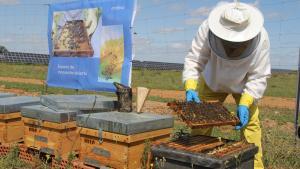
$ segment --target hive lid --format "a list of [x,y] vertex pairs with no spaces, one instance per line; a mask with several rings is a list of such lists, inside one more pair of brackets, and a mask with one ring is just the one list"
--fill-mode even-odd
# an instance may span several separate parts
[[23,96],[18,96],[14,97],[0,98],[0,113],[4,114],[5,113],[19,112],[20,111],[22,106],[34,105],[39,104],[40,100],[40,98],[39,97]]
[[96,129],[96,130],[101,129],[104,131],[126,135],[136,134],[156,130],[168,128],[174,127],[173,126],[174,121],[173,116],[160,115],[148,113],[138,114],[134,112],[129,113],[125,113],[119,112],[113,111],[115,112],[106,112],[91,114],[83,114],[77,116],[77,125],[83,127],[87,128]]
[[79,111],[69,110],[61,110],[57,111],[49,108],[42,105],[34,105],[32,106],[25,106],[21,108],[21,113],[23,117],[26,117],[41,120],[52,122],[60,123],[72,121],[76,121],[76,115],[79,114]]
[[97,110],[102,111],[115,110],[117,107],[117,103],[116,99],[99,95],[43,95],[45,96],[41,96],[41,104],[52,109],[57,110],[86,110],[84,111],[91,110]]
[[0,98],[3,98],[16,96],[16,94],[12,93],[0,93]]

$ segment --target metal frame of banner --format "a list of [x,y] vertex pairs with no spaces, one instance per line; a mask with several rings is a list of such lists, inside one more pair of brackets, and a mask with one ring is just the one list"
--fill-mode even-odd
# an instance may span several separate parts
[[299,116],[300,96],[300,89],[299,91],[300,83],[300,49],[299,47],[299,51],[298,66],[298,76],[297,91],[296,102],[295,117],[295,141],[300,138],[300,126],[298,124]]

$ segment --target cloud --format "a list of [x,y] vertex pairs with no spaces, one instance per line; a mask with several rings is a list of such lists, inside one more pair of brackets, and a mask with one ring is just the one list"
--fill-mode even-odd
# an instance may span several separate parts
[[268,13],[264,16],[266,16],[266,18],[270,19],[274,19],[282,17],[280,16],[282,15],[278,12],[270,12],[272,13]]
[[158,4],[163,0],[151,0],[154,2],[152,3]]
[[198,25],[203,24],[201,23],[205,20],[202,18],[189,18],[185,20],[185,24],[188,25]]
[[162,34],[167,33],[180,32],[185,30],[185,28],[181,27],[175,27],[171,28],[162,28],[154,32],[157,33],[161,33]]
[[137,4],[136,8],[136,12],[138,15],[141,11],[141,7],[142,8],[140,4]]
[[170,5],[169,9],[173,11],[180,11],[184,9],[184,5],[186,4],[180,3],[174,3]]
[[142,49],[149,47],[151,44],[151,40],[149,38],[141,37],[134,36],[133,47],[134,45],[135,49],[139,49],[144,48]]
[[198,8],[190,12],[190,16],[208,16],[208,15],[212,8],[210,7],[202,7]]
[[11,5],[18,4],[21,2],[18,0],[0,0],[0,4],[5,5]]
[[0,46],[2,44],[9,43],[14,41],[14,39],[9,37],[5,37],[3,38],[4,37],[0,38]]
[[176,42],[168,44],[168,47],[175,49],[187,49],[189,46],[187,44],[178,42]]

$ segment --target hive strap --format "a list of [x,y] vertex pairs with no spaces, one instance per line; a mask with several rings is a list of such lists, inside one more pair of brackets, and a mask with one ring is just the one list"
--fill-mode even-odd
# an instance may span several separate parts
[[197,86],[197,82],[198,84],[197,80],[193,79],[189,79],[185,81],[185,89],[186,91],[191,90],[196,90]]
[[98,139],[99,143],[103,143],[103,130],[104,129],[100,128],[98,130]]

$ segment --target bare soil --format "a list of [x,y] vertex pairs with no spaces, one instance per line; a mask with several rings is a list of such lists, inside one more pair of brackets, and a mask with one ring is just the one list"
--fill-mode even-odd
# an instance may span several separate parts
[[265,128],[273,128],[277,126],[278,126],[278,125],[277,121],[268,119],[265,119],[265,120],[261,122],[261,125]]
[[34,79],[22,78],[6,77],[0,77],[0,81],[13,82],[21,83],[32,84],[42,85],[46,83],[45,82],[44,80]]

